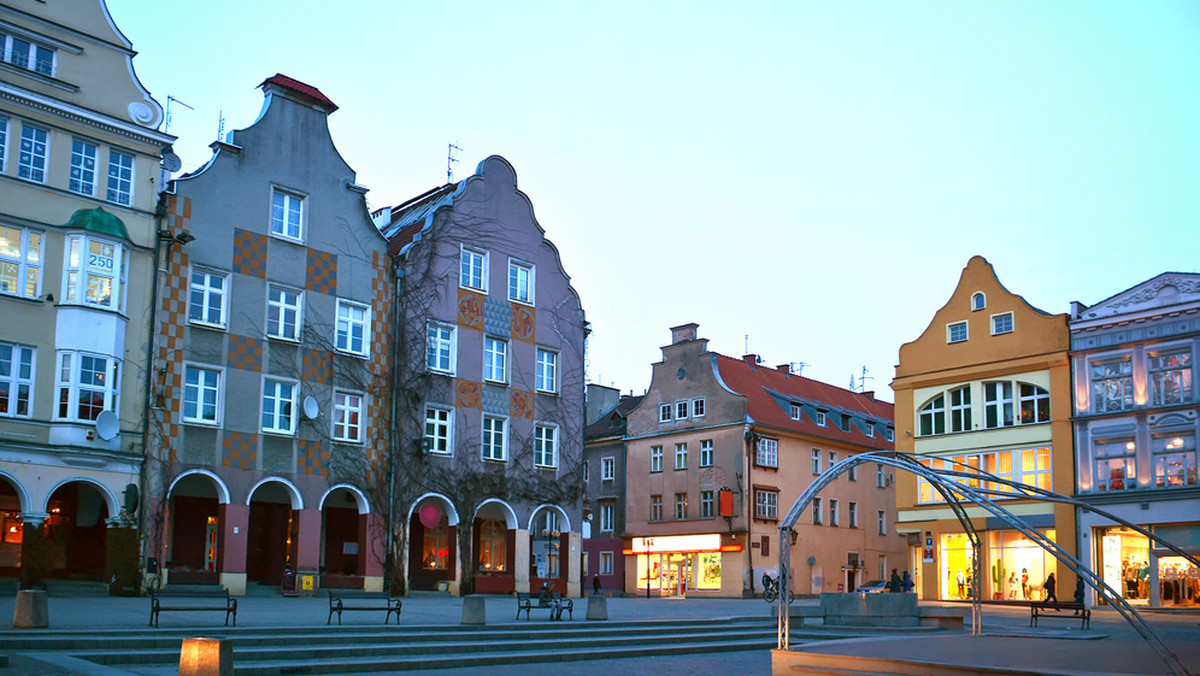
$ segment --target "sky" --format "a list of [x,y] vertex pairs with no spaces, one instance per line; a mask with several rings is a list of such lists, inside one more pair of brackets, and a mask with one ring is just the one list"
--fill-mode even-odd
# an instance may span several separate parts
[[207,161],[223,115],[225,131],[250,126],[263,104],[257,85],[278,72],[315,86],[341,107],[329,118],[333,139],[375,208],[396,204],[446,182],[448,144],[461,147],[453,178],[461,181],[486,157],[498,153],[510,160],[548,238],[555,244],[592,325],[587,380],[642,394],[674,326],[695,321],[711,350],[732,356],[759,354],[767,364],[804,363],[802,375],[845,387],[867,370],[866,389],[889,401],[899,347],[919,336],[949,297],[971,255],[987,257],[1007,288],[1048,313],[1068,313],[1071,300],[1091,305],[1162,272],[1200,272],[1200,2],[1189,1],[831,2],[433,2],[276,0],[183,2],[107,1],[111,15],[137,51],[134,71],[159,102],[170,107],[170,131],[187,172]]

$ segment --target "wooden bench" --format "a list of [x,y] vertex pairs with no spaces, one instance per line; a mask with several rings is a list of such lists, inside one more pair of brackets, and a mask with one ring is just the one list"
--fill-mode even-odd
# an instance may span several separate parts
[[150,626],[155,627],[159,626],[159,616],[160,612],[183,611],[222,611],[226,613],[225,626],[229,626],[231,617],[233,626],[236,626],[238,602],[236,598],[231,597],[227,588],[221,586],[203,585],[169,585],[160,589],[151,591],[151,611]]
[[340,626],[342,622],[342,612],[347,611],[386,611],[385,618],[385,624],[389,623],[391,615],[395,612],[397,625],[399,624],[402,605],[401,599],[384,592],[368,592],[360,590],[334,589],[328,589],[329,601],[329,615],[326,623],[331,625],[333,614],[337,614]]
[[[1090,629],[1090,609],[1080,603],[1074,602],[1043,602],[1035,601],[1030,603],[1031,613],[1030,627],[1037,627],[1039,620],[1048,618],[1072,620],[1079,618],[1081,622],[1081,629]],[[1072,614],[1057,614],[1064,611],[1072,611]]]
[[[525,611],[527,620],[531,619],[529,615],[532,608],[547,608],[551,609],[550,619],[560,619],[562,611],[567,611],[571,620],[573,617],[573,599],[565,598],[555,592],[549,600],[540,599],[540,594],[533,594],[522,592],[514,592],[517,598],[518,608],[515,619],[519,619],[521,611]],[[560,605],[556,615],[554,611],[553,601],[558,601]]]

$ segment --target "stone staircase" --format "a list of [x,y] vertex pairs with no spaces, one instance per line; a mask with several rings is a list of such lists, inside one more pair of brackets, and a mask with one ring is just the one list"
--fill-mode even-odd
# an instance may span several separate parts
[[[237,675],[336,673],[482,667],[487,666],[770,649],[776,646],[776,625],[773,618],[740,618],[736,619],[490,624],[484,627],[457,626],[331,627],[214,628],[203,632],[205,636],[231,640]],[[51,653],[123,670],[177,667],[182,638],[197,635],[196,628],[152,630],[31,631],[0,637],[0,653]],[[793,631],[792,641],[858,636],[860,631]]]

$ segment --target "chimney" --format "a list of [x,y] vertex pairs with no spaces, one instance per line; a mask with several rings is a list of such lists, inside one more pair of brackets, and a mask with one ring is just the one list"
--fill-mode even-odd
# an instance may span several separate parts
[[761,362],[759,355],[755,354],[745,354],[742,358],[747,364],[752,366],[756,366]]
[[776,366],[777,370],[786,375],[791,375],[791,363],[781,364]]
[[866,391],[862,393],[862,394],[872,400],[876,399],[875,398],[875,392],[873,391]]
[[672,340],[672,345],[689,341],[693,341],[697,339],[697,334],[698,324],[694,323],[689,323],[671,328]]

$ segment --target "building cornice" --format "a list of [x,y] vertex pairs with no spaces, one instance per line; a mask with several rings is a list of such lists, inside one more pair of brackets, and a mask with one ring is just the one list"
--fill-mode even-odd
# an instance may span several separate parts
[[[0,101],[5,101],[30,110],[46,114],[113,135],[123,137],[142,144],[163,148],[171,146],[175,140],[173,136],[104,114],[25,90],[6,82],[0,82]],[[139,105],[149,108],[139,102],[134,102],[131,106]]]

